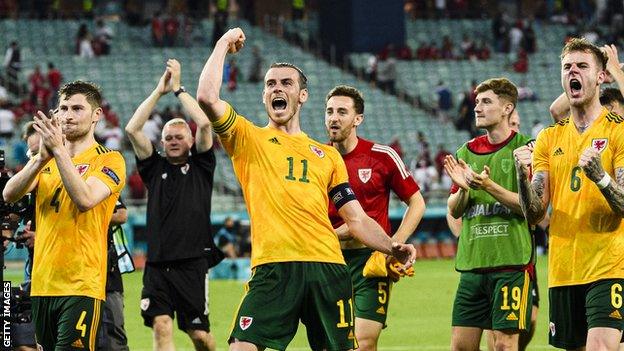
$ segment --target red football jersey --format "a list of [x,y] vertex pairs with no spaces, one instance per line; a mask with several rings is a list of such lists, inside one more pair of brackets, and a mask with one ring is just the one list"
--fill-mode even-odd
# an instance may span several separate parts
[[[396,152],[389,146],[377,144],[358,137],[358,144],[354,150],[343,156],[348,172],[350,185],[366,213],[378,223],[387,233],[391,235],[391,225],[388,214],[390,190],[396,193],[401,200],[407,201],[412,195],[420,190],[418,185],[413,178],[405,165]],[[344,223],[331,200],[329,206],[329,217],[335,229]]]

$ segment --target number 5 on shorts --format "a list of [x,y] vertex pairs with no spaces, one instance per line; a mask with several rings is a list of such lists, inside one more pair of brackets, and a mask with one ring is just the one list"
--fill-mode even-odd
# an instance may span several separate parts
[[611,302],[613,307],[617,309],[621,308],[623,303],[622,294],[621,294],[623,289],[621,284],[616,283],[611,286]]
[[343,328],[351,326],[353,326],[353,305],[351,297],[348,301],[349,307],[350,322],[348,323],[346,322],[345,315],[344,306],[344,302],[342,299],[337,301],[336,303],[339,308],[340,319],[336,326],[339,328]]

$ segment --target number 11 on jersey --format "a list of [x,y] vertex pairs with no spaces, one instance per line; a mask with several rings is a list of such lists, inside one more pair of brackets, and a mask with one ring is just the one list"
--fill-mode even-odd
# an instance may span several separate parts
[[294,175],[294,158],[292,157],[287,157],[288,165],[289,163],[289,168],[288,175],[285,176],[285,179],[291,181],[298,181],[304,183],[308,183],[310,182],[308,178],[307,179],[308,165],[308,160],[304,159],[300,160],[303,169],[302,170],[302,175],[298,180]]

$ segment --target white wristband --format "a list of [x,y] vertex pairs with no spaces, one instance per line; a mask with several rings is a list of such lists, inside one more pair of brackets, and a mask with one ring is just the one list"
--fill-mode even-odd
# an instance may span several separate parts
[[611,178],[607,172],[605,172],[605,174],[603,178],[595,184],[599,187],[597,188],[601,189],[601,190],[607,187],[611,181]]

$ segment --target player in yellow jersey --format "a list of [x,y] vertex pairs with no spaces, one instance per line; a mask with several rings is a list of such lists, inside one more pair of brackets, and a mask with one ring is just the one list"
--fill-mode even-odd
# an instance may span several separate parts
[[59,113],[46,116],[41,110],[34,118],[34,127],[41,138],[39,153],[33,156],[22,170],[8,182],[3,192],[4,200],[10,202],[15,201],[36,188],[36,217],[37,231],[31,289],[33,317],[35,324],[37,342],[44,350],[95,349],[105,292],[107,257],[107,230],[119,194],[125,183],[125,162],[119,152],[110,150],[98,144],[94,137],[94,127],[102,115],[102,98],[98,87],[88,82],[75,81],[64,85],[59,92]]
[[[550,305],[549,342],[553,346],[570,350],[617,350],[624,326],[624,315],[622,290],[624,285],[624,229],[622,222],[624,211],[624,118],[601,107],[599,99],[599,87],[605,78],[607,57],[599,48],[585,40],[574,38],[565,45],[561,57],[561,81],[570,105],[570,116],[545,129],[538,135],[531,163],[531,150],[527,146],[513,151],[519,180],[521,205],[529,223],[536,224],[545,214],[549,204],[552,208],[549,244],[549,295]],[[531,164],[533,175],[530,183],[528,175]]]
[[310,345],[313,350],[349,350],[356,347],[353,332],[353,307],[351,279],[340,250],[340,244],[328,218],[328,205],[330,197],[355,237],[372,248],[394,256],[409,267],[416,257],[414,246],[393,242],[376,222],[365,214],[349,186],[347,171],[340,155],[333,147],[313,140],[301,131],[299,121],[301,108],[308,98],[307,79],[300,69],[289,63],[273,64],[266,74],[264,82],[263,100],[269,119],[267,127],[257,127],[240,115],[227,103],[219,98],[224,60],[228,51],[236,53],[243,45],[246,37],[240,28],[230,30],[219,39],[200,76],[197,95],[199,103],[211,120],[225,150],[231,157],[235,172],[241,184],[251,221],[253,275],[238,311],[230,338],[230,350],[262,350],[269,348],[284,350],[295,334],[300,319],[306,326]]

